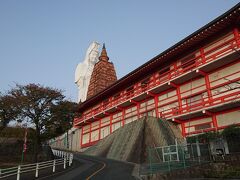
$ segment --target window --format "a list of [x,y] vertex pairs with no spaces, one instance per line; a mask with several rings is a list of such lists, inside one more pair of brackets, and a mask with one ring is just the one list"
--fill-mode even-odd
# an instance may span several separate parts
[[195,53],[191,54],[187,56],[180,60],[181,61],[181,65],[184,70],[188,70],[194,66],[195,66],[195,54],[193,54]]
[[189,107],[191,107],[191,109],[195,107],[201,106],[202,104],[201,105],[202,101],[202,94],[198,94],[200,95],[197,95],[190,97],[186,99],[187,101],[188,108]]
[[132,85],[131,87],[130,87],[126,89],[126,93],[127,97],[132,97],[134,88],[133,87]]
[[113,95],[114,99],[118,99],[120,97],[120,93],[116,94],[114,96]]
[[107,108],[108,104],[109,104],[109,100],[107,99],[108,100],[104,100],[103,103],[103,107],[106,108]]
[[128,88],[127,87],[126,91],[129,92],[133,90],[133,86],[132,86]]
[[148,83],[149,85],[150,79],[151,78],[148,78],[144,79],[141,83],[141,87],[143,88],[147,87]]
[[165,67],[158,72],[159,76],[159,80],[161,81],[165,81],[167,79],[168,75],[168,74],[170,71],[170,66],[166,66],[168,67]]
[[211,123],[207,123],[205,124],[197,125],[195,126],[195,130],[201,130],[211,128]]
[[168,67],[165,67],[159,71],[159,75],[160,77],[164,74],[170,71],[170,66],[166,66]]

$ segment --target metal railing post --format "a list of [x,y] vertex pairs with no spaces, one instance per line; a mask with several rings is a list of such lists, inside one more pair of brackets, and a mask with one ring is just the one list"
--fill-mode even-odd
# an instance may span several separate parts
[[73,154],[71,154],[70,159],[70,163],[71,161],[70,165],[71,167],[73,160]]
[[73,153],[71,156],[71,166],[73,162]]
[[20,176],[21,166],[19,164],[17,172],[17,180],[20,180]]
[[72,154],[70,154],[70,158],[69,163],[70,161],[70,167],[72,163]]
[[167,161],[168,163],[168,169],[170,173],[171,169],[171,168],[169,160]]
[[192,142],[190,145],[191,145],[191,149],[192,153],[193,161],[195,161],[193,148],[192,146]]
[[71,154],[68,154],[68,165],[70,168],[71,164]]
[[183,164],[184,170],[186,168],[185,155],[184,148],[182,148],[182,152],[183,160]]
[[64,169],[66,169],[66,158],[64,156]]
[[39,166],[38,162],[36,165],[36,170],[35,175],[36,179],[38,176]]
[[197,138],[196,142],[197,150],[198,160],[199,165],[200,163],[201,151],[200,152],[199,140]]
[[149,146],[148,148],[148,153],[149,157],[147,158],[149,158],[150,168],[150,172],[152,175],[152,167],[151,154],[151,150]]
[[176,147],[177,157],[177,161],[179,161],[180,160],[179,156],[178,143],[176,138],[175,141]]
[[53,172],[55,172],[55,168],[56,160],[54,158],[53,165]]

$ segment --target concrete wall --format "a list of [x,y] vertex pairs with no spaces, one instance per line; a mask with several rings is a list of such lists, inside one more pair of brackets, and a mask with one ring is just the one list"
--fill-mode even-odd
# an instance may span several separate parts
[[218,114],[217,117],[216,115],[218,124],[221,128],[223,126],[227,126],[233,124],[239,124],[240,122],[240,110],[236,110],[238,111],[229,112],[224,114]]

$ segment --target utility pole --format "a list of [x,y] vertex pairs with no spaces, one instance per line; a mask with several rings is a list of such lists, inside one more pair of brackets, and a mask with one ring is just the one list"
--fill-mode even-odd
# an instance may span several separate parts
[[68,134],[68,129],[67,131],[66,134],[67,132],[66,136],[67,140],[66,139],[67,146],[67,150],[69,147]]

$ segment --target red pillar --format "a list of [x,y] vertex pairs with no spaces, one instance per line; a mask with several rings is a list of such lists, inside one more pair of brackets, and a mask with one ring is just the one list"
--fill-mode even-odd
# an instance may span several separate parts
[[217,121],[216,114],[213,114],[212,116],[212,120],[213,124],[216,129],[217,131],[218,129],[218,125]]
[[[198,70],[200,74],[204,76],[206,87],[209,101],[210,105],[212,102],[212,96],[210,83],[209,76],[208,74],[200,70]],[[204,53],[204,49],[202,48],[200,48],[201,57],[204,64],[206,61],[205,55]]]
[[176,92],[178,99],[179,108],[178,113],[181,113],[182,111],[182,102],[180,90],[180,86],[178,83],[178,85],[172,82],[169,82],[169,85],[175,88],[176,88]]
[[112,132],[112,126],[113,114],[111,114],[110,117],[110,135]]
[[110,100],[109,104],[110,102],[110,107],[114,106],[113,105],[113,102],[114,98],[112,97],[111,96],[109,100]]
[[203,65],[204,64],[206,63],[206,60],[204,52],[204,48],[200,48],[200,52]]
[[99,122],[99,141],[101,138],[101,128],[102,124],[101,123],[102,119],[100,119]]
[[140,102],[135,101],[131,99],[130,102],[134,103],[136,106],[137,116],[139,120],[140,117]]
[[125,109],[122,109],[122,126],[126,125],[125,124]]
[[82,126],[81,131],[80,144],[81,148],[82,146],[83,134],[83,128]]
[[212,96],[211,87],[210,83],[209,76],[207,73],[204,77],[205,78],[205,82],[208,96],[209,100],[209,102],[211,105],[213,100],[211,99],[213,99]]
[[178,100],[179,108],[178,112],[179,110],[179,113],[182,113],[182,102],[180,90],[180,86],[178,84],[176,89]]
[[234,37],[236,41],[238,49],[239,47],[240,49],[240,40],[238,28],[234,28],[233,33],[234,33]]
[[91,141],[91,137],[92,127],[92,123],[90,123],[89,138],[89,144]]
[[136,108],[137,106],[137,114],[139,120],[140,117],[140,103],[138,101]]
[[158,103],[158,96],[156,94],[154,97],[155,108],[156,118],[159,118]]
[[154,98],[155,112],[157,118],[161,117],[159,116],[158,105],[158,95],[154,93],[148,92],[146,93]]
[[182,121],[181,125],[182,131],[182,136],[185,137],[186,137],[185,125]]
[[206,88],[208,96],[208,100],[210,104],[212,103],[213,99],[212,95],[210,82],[209,75],[205,72],[198,69],[196,72],[200,74],[204,77],[206,86]]

